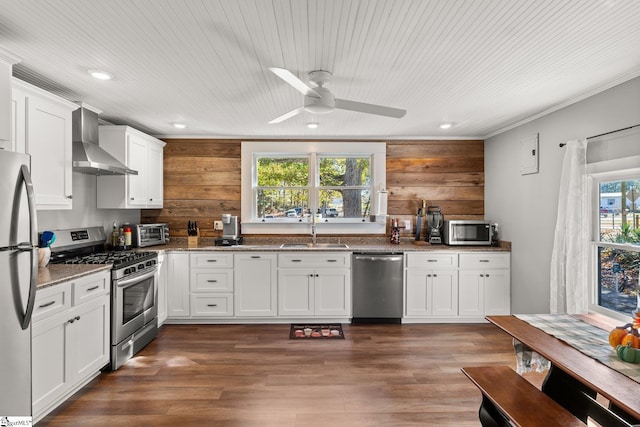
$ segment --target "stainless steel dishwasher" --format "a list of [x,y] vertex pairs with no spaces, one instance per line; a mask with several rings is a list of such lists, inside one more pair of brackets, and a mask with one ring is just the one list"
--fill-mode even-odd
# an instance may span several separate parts
[[352,323],[401,323],[403,308],[403,253],[359,253],[355,252],[352,256]]

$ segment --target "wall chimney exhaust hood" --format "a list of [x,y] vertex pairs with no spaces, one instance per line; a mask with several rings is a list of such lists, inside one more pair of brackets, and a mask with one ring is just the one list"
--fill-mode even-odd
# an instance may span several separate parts
[[128,174],[137,175],[138,172],[129,168],[104,150],[98,144],[99,127],[98,120],[98,112],[91,109],[85,104],[80,104],[80,107],[72,113],[72,135],[73,147],[72,152],[74,172],[78,172],[95,175],[124,175]]

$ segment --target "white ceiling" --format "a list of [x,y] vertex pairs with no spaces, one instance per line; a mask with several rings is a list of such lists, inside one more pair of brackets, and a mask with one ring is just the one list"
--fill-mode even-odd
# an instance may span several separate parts
[[[640,75],[640,0],[183,0],[0,0],[0,45],[23,59],[14,69],[15,76],[74,101],[83,101],[103,111],[101,118],[116,124],[127,124],[158,136],[356,138],[487,137],[526,119]],[[304,81],[308,71],[320,69],[334,73],[330,88],[336,97],[406,109],[408,114],[401,120],[339,110],[319,116],[305,113],[279,124],[267,124],[270,120],[301,105],[304,97],[266,69],[270,66],[287,68]],[[87,75],[87,69],[105,69],[116,76],[110,81],[98,81]],[[309,130],[304,124],[314,119],[320,123],[319,129]],[[437,127],[444,120],[455,123],[447,132]],[[185,122],[188,127],[183,130],[173,128],[171,122]]]

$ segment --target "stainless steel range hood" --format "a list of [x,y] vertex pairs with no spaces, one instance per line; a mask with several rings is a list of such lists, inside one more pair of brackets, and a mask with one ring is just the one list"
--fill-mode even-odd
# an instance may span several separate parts
[[128,174],[137,175],[138,172],[129,168],[101,148],[98,144],[99,127],[98,120],[98,114],[85,106],[82,106],[73,112],[72,129],[73,151],[73,171],[78,172],[96,175],[124,175]]

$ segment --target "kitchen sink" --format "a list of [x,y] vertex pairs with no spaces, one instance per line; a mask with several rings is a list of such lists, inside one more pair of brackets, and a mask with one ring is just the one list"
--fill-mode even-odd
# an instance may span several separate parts
[[299,248],[323,248],[344,249],[348,249],[347,245],[343,243],[285,243],[280,246],[280,248],[284,249],[288,248],[292,249]]

